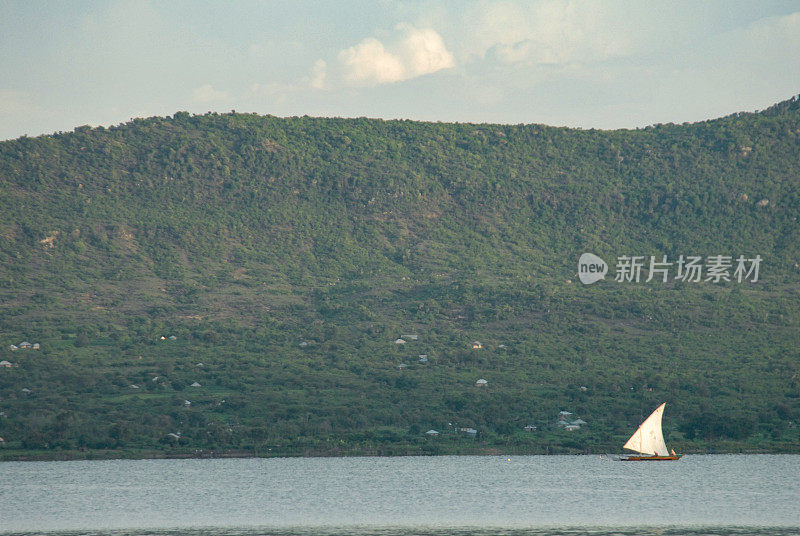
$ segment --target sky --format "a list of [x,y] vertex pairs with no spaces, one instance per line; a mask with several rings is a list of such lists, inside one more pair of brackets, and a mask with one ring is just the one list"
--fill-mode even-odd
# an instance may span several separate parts
[[760,110],[800,93],[800,1],[587,1],[555,0],[507,1],[278,1],[126,0],[80,1],[0,0],[0,139],[47,134],[86,125],[116,125],[137,117],[172,115],[179,110],[194,113],[238,111],[281,116],[372,117],[454,122],[537,123],[559,126],[612,129],[700,121],[739,112]]

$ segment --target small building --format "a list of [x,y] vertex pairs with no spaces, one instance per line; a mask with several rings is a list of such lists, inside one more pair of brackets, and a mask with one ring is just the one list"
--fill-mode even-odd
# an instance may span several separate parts
[[587,422],[581,419],[576,419],[578,420],[571,421],[570,424],[579,426],[587,424]]
[[179,433],[169,433],[168,432],[167,437],[173,438],[171,439],[179,440],[181,436],[180,435]]
[[40,349],[40,343],[33,343],[32,348],[32,349],[36,350]]
[[31,343],[27,341],[24,341],[20,343],[19,348],[22,349],[29,349],[33,346],[32,345]]
[[186,401],[185,399],[183,404],[186,408],[187,407],[191,406],[191,402],[187,400]]
[[485,387],[488,385],[488,381],[482,378],[480,379],[478,379],[475,384],[478,387]]
[[397,368],[401,370],[407,368],[408,366],[408,365],[404,363],[401,363],[397,365]]
[[508,347],[504,344],[501,344],[497,346],[499,347],[497,348],[501,349],[505,349]]
[[479,341],[474,341],[471,347],[474,349],[482,349],[482,343]]
[[28,394],[32,392],[29,388],[23,388],[21,391],[24,393]]
[[197,382],[193,382],[191,385],[191,387],[201,387],[201,384]]
[[19,349],[17,345],[11,344],[9,347],[11,351],[15,351]]
[[417,341],[419,337],[418,336],[417,334],[408,334],[404,335],[401,335],[401,338],[406,340]]
[[0,368],[10,368],[14,365],[12,363],[6,360],[2,360],[1,362],[0,360]]
[[570,431],[575,431],[580,429],[580,426],[578,425],[569,424],[563,428],[565,429],[563,430]]
[[560,410],[559,415],[562,419],[570,415],[572,415],[572,412],[566,411],[561,411]]
[[303,341],[299,343],[300,348],[301,347],[306,347],[310,344],[306,341]]
[[171,335],[170,337],[169,335],[169,340],[173,341],[177,340],[177,337],[175,335]]
[[524,430],[528,432],[532,432],[537,430],[537,427],[534,425],[526,425],[524,428]]
[[580,391],[584,392],[588,391],[588,388],[585,386],[580,386]]
[[139,386],[134,384],[131,384],[130,387],[132,389],[139,389]]
[[467,435],[467,436],[474,437],[477,435],[477,430],[473,428],[459,428],[458,431]]
[[406,341],[404,339],[400,338],[399,338],[395,340],[394,343],[399,345],[400,344],[406,344]]
[[426,435],[431,436],[438,436],[439,434],[439,432],[435,430],[431,429],[426,432]]
[[430,361],[429,360],[427,355],[419,355],[419,362],[423,364],[426,364]]

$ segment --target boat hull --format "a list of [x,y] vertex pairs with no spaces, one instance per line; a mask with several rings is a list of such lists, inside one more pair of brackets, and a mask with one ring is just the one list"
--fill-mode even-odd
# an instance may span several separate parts
[[675,461],[680,459],[683,455],[677,455],[661,456],[655,455],[653,456],[629,456],[621,459],[621,461]]

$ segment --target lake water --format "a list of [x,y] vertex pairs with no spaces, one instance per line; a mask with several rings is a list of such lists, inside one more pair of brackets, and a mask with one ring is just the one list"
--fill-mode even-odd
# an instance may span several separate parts
[[599,456],[572,456],[333,458],[23,462],[0,463],[0,533],[39,533],[49,531],[77,534],[203,534],[211,536],[271,534],[456,535],[657,534],[800,534],[800,455],[714,455],[685,457],[678,462],[624,463]]

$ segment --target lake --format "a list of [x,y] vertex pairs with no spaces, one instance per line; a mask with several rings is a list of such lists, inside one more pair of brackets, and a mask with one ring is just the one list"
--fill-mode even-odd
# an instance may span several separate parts
[[132,460],[0,463],[0,533],[39,533],[49,531],[84,534],[205,534],[209,535],[302,534],[426,535],[465,534],[795,534],[800,535],[800,455],[730,455],[686,456],[678,462],[624,463],[596,456],[480,456],[163,460]]

